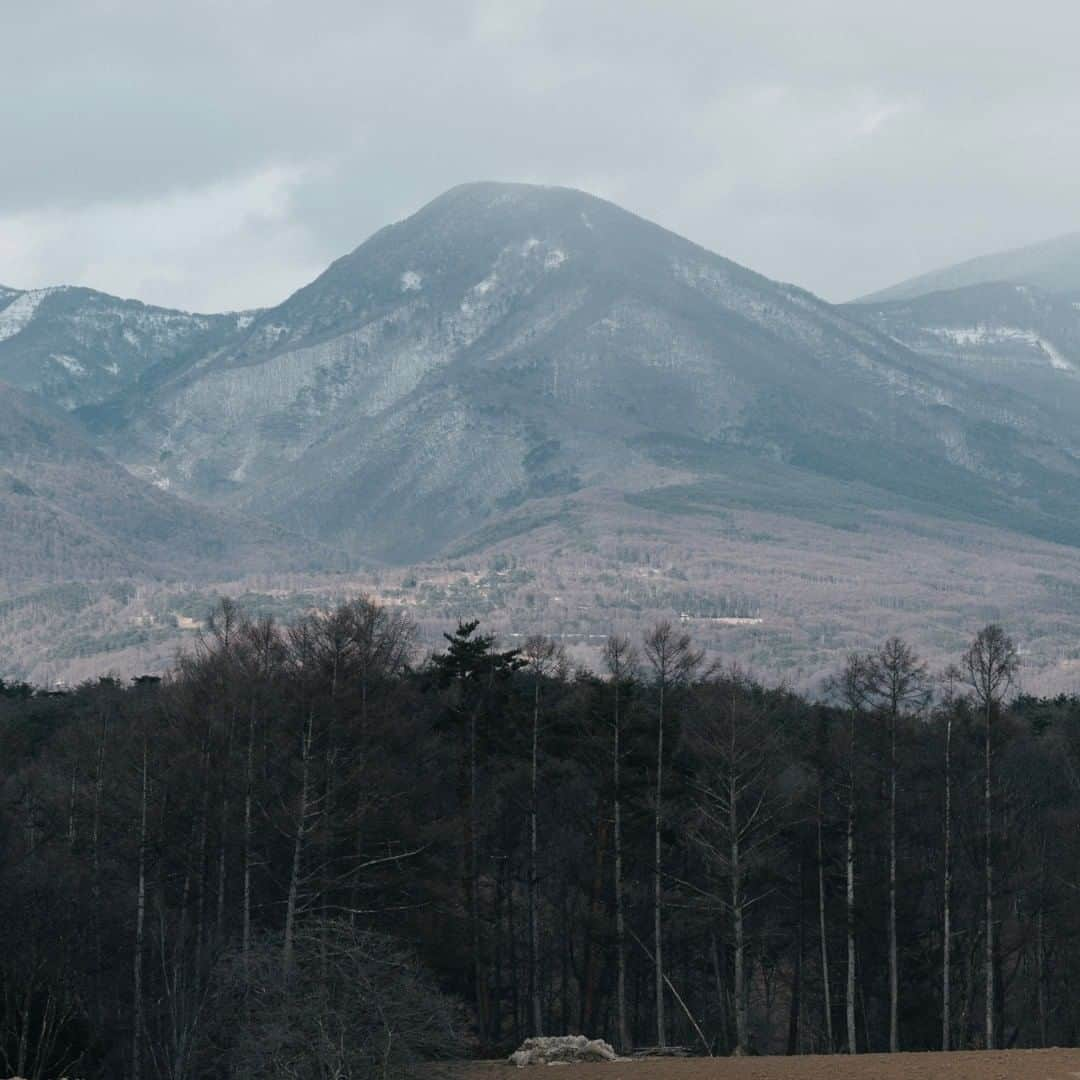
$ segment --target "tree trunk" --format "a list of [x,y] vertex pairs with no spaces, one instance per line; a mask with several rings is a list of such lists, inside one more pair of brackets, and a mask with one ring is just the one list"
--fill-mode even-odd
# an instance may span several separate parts
[[29,1036],[33,1015],[33,978],[27,978],[23,993],[19,1021],[19,1033],[16,1057],[16,1070],[20,1078],[28,1071],[27,1062],[29,1051]]
[[662,679],[659,688],[659,697],[654,831],[654,955],[657,1045],[662,1047],[666,1046],[662,941],[662,815],[664,728],[664,684]]
[[76,844],[77,833],[76,822],[76,814],[78,787],[78,773],[77,766],[73,766],[71,773],[67,836],[69,851],[74,851]]
[[855,1007],[856,997],[855,891],[855,807],[856,790],[855,773],[856,717],[852,709],[850,724],[850,767],[847,825],[846,875],[847,972],[846,1009],[848,1054],[857,1054],[857,1041]]
[[216,923],[219,941],[225,941],[225,932],[226,887],[227,879],[227,850],[229,799],[228,769],[231,758],[232,739],[236,721],[236,711],[234,706],[230,713],[225,739],[224,762],[224,781],[222,787],[222,797],[218,854],[218,885]]
[[515,877],[512,867],[512,854],[507,860],[507,883],[508,901],[507,906],[509,950],[509,958],[511,1005],[513,1017],[514,1045],[520,1047],[523,1026],[521,1015],[519,988],[521,981],[518,965],[517,944],[517,934],[515,918]]
[[[733,773],[729,781],[728,807],[730,838],[730,898],[733,921],[734,971],[734,997],[736,1024],[736,1054],[744,1054],[748,1048],[747,988],[745,978],[745,956],[744,913],[742,891],[738,811],[738,793],[736,780]],[[733,724],[732,729],[732,742],[736,738]]]
[[951,821],[952,799],[951,755],[952,726],[951,710],[946,720],[944,842],[943,927],[942,931],[943,947],[942,976],[942,1051],[951,1050],[951,956],[952,950],[951,927],[952,873],[951,857],[952,827]]
[[993,872],[992,843],[992,784],[991,705],[988,701],[985,716],[985,789],[984,793],[985,893],[985,957],[984,964],[985,986],[985,1049],[995,1049],[995,1002]]
[[133,982],[134,999],[133,1022],[132,1080],[141,1080],[142,1070],[142,1038],[145,1021],[143,987],[143,961],[145,926],[146,892],[146,862],[148,819],[148,737],[144,726],[143,737],[141,780],[140,826],[138,850],[136,927],[134,951]]
[[[492,978],[494,989],[492,1004],[495,1030],[501,1033],[504,1010],[504,986],[506,982],[504,972],[504,951],[503,912],[507,902],[508,867],[509,858],[505,857],[499,860],[498,868],[494,876],[494,899],[492,923],[494,930],[494,941],[492,965]],[[509,903],[512,904],[512,892],[509,897]]]
[[108,729],[108,719],[102,714],[102,723],[96,758],[92,828],[92,864],[91,909],[95,963],[93,982],[95,990],[93,1007],[98,1029],[104,1022],[104,993],[101,983],[101,976],[105,966],[101,927],[102,893],[101,856],[101,823],[104,789],[104,770]]
[[534,690],[531,760],[530,838],[529,884],[528,893],[530,940],[530,971],[529,978],[533,1036],[543,1035],[539,973],[540,935],[537,894],[538,888],[538,824],[537,817],[540,702],[540,683],[537,675]]
[[798,1053],[800,1025],[804,940],[803,900],[804,886],[804,864],[800,852],[798,906],[797,917],[796,952],[792,978],[787,1047],[787,1055],[792,1056]]
[[820,937],[824,1012],[828,1053],[833,1053],[835,1049],[831,994],[828,940],[827,931],[825,875],[823,851],[823,815],[821,790],[819,786],[817,814],[817,852],[819,933]]
[[481,937],[478,907],[478,883],[479,879],[477,841],[478,747],[477,717],[475,711],[470,714],[468,759],[468,811],[465,822],[465,835],[467,871],[467,904],[472,949],[478,1024],[484,1039],[489,1037],[489,1015],[485,969],[481,952]]
[[721,1053],[725,1056],[729,1053],[728,1017],[726,992],[723,981],[719,949],[715,933],[710,933],[710,943],[719,1013],[720,1032],[719,1036]]
[[624,1054],[629,1052],[631,1043],[627,1022],[626,999],[626,945],[623,885],[621,795],[621,735],[620,692],[616,677],[613,760],[614,819],[614,891],[616,930],[617,990],[616,996],[618,1051]]
[[573,945],[573,929],[569,915],[568,884],[564,876],[560,895],[561,933],[562,943],[560,967],[560,1011],[561,1027],[564,1032],[568,1032],[570,1023],[570,974],[572,961],[571,952]]
[[302,739],[301,789],[299,796],[289,886],[288,890],[283,948],[283,971],[286,978],[290,977],[293,969],[294,955],[295,922],[298,905],[299,889],[308,816],[310,761],[313,721],[310,708]]
[[255,720],[254,701],[250,709],[245,763],[244,806],[242,925],[242,953],[245,959],[249,956],[251,945],[252,877],[253,856],[252,851],[254,766]]
[[1047,1029],[1047,992],[1045,962],[1044,920],[1044,912],[1040,901],[1040,908],[1036,918],[1036,958],[1037,980],[1037,1005],[1039,1029],[1040,1047],[1045,1048],[1048,1040]]
[[890,791],[889,814],[889,928],[888,932],[890,1007],[889,1045],[891,1053],[897,1053],[899,1049],[899,991],[897,925],[897,836],[896,821],[897,799],[897,769],[896,736],[897,715],[895,709],[891,712],[890,733]]
[[203,955],[205,924],[205,907],[207,876],[207,868],[211,778],[211,738],[212,722],[208,714],[202,749],[201,776],[202,794],[199,818],[199,831],[197,845],[197,881],[195,947],[195,963],[196,979],[201,981],[203,970]]
[[597,811],[597,830],[593,882],[590,889],[589,906],[589,916],[586,933],[584,976],[581,998],[581,1031],[593,1031],[598,987],[598,948],[596,944],[596,929],[600,924],[603,912],[603,863],[608,838],[609,822],[603,811],[602,801],[598,800]]

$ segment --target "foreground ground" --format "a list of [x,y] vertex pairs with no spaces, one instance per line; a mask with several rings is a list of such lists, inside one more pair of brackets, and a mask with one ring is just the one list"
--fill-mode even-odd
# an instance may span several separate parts
[[[611,1063],[561,1066],[556,1070],[559,1080],[940,1080],[1073,1080],[1080,1077],[1080,1049],[1050,1049],[1044,1050],[988,1052],[920,1053],[889,1055],[769,1057],[733,1059],[631,1060]],[[464,1074],[471,1080],[500,1080],[514,1076],[520,1080],[539,1073],[551,1074],[549,1068],[540,1066],[520,1069],[501,1063],[479,1063]]]

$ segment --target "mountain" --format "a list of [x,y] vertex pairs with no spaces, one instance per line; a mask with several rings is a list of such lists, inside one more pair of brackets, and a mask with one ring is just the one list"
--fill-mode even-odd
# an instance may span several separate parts
[[[685,619],[703,646],[761,672],[810,686],[849,652],[897,632],[910,637],[936,666],[954,658],[986,620],[1006,622],[1024,644],[1026,667],[1056,691],[1075,684],[1074,643],[1080,633],[1080,335],[1074,297],[1026,285],[981,284],[909,300],[838,306],[754,273],[606,202],[569,189],[474,183],[447,192],[406,220],[382,230],[279,306],[241,316],[184,316],[92,294],[77,301],[114,312],[103,324],[45,298],[0,289],[6,365],[34,395],[0,392],[0,427],[20,429],[4,412],[30,413],[50,437],[14,434],[0,462],[6,563],[57,578],[142,573],[158,578],[121,602],[104,585],[75,616],[65,594],[44,621],[38,590],[10,615],[0,602],[0,636],[24,677],[85,678],[116,663],[134,671],[157,670],[204,613],[224,579],[261,567],[268,576],[227,585],[258,612],[285,617],[362,589],[410,611],[431,643],[454,618],[472,614],[506,637],[559,632],[585,652],[613,628],[632,630],[660,617]],[[121,365],[113,349],[148,311],[175,329]],[[279,571],[335,563],[323,545],[348,550],[362,570],[295,577]],[[86,348],[67,382],[51,377],[66,334]],[[48,447],[71,442],[70,461],[53,462]]]
[[251,322],[255,314],[201,315],[149,306],[134,300],[124,300],[85,288],[63,287],[21,291],[0,286],[0,381],[37,394],[68,409],[107,401],[160,368],[166,372],[174,365],[202,357],[223,345]]
[[586,511],[592,494],[616,492],[627,507],[665,507],[670,513],[723,514],[735,506],[820,517],[841,504],[857,514],[901,512],[984,522],[1067,543],[1080,543],[1080,464],[1073,421],[979,374],[915,350],[850,310],[829,305],[799,288],[771,281],[600,199],[569,189],[474,183],[449,191],[406,220],[378,233],[280,306],[258,313],[236,339],[80,415],[132,470],[190,498],[242,509],[372,559],[406,562],[478,548],[555,516]]
[[1036,287],[1001,283],[970,286],[903,300],[849,304],[849,313],[912,349],[970,377],[1005,388],[1022,400],[1037,400],[1046,417],[1057,416],[1053,428],[1061,438],[1068,439],[1068,428],[1080,413],[1080,292],[1070,294],[1048,293]]
[[99,581],[127,577],[197,580],[249,572],[333,565],[333,558],[318,548],[312,549],[275,526],[185,502],[134,477],[95,448],[75,421],[50,409],[36,397],[0,383],[0,564],[3,568],[0,593],[22,582]]
[[967,286],[997,283],[1026,284],[1050,293],[1080,292],[1080,231],[1033,245],[979,257],[913,278],[861,298],[858,302],[871,303],[910,299],[939,291],[954,290]]

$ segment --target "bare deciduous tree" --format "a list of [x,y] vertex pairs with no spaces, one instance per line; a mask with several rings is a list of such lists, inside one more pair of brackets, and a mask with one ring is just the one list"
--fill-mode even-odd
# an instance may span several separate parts
[[540,979],[540,927],[538,909],[539,870],[538,861],[538,795],[540,751],[542,686],[545,680],[566,666],[565,650],[554,641],[541,635],[532,635],[526,641],[521,655],[533,679],[533,699],[530,749],[529,857],[528,903],[530,938],[530,964],[529,979],[533,1034],[538,1036],[543,1034],[543,1024]]
[[952,829],[952,749],[953,725],[956,702],[956,687],[962,678],[962,673],[956,665],[950,665],[943,674],[942,678],[945,685],[945,699],[943,704],[945,725],[944,758],[943,871],[942,891],[943,895],[942,930],[942,1051],[951,1050],[952,1014],[951,1010],[952,980],[951,956],[952,952]]
[[774,753],[777,734],[755,703],[741,675],[733,670],[702,689],[701,709],[689,735],[697,767],[692,838],[702,853],[717,887],[709,892],[731,919],[737,1054],[745,1054],[750,1046],[748,1007],[746,919],[749,909],[766,895],[752,880],[777,832],[777,812],[782,799],[777,792]]
[[611,680],[613,697],[612,732],[612,775],[614,834],[613,844],[614,848],[613,883],[615,911],[616,957],[616,1006],[619,1049],[622,1053],[628,1052],[631,1046],[627,1017],[626,978],[626,942],[625,901],[623,879],[622,780],[623,732],[623,696],[626,688],[637,675],[638,657],[628,638],[616,634],[607,639],[604,652],[605,665]]
[[292,977],[282,979],[279,964],[283,941],[270,936],[252,945],[247,955],[231,951],[221,959],[214,974],[210,1021],[198,1049],[204,1065],[215,1070],[226,1062],[231,1074],[254,1080],[276,1080],[281,1077],[313,1077],[391,1080],[431,1074],[431,1063],[462,1055],[467,1045],[467,1019],[460,1007],[441,994],[410,953],[386,936],[358,929],[346,920],[303,920],[294,928]]
[[867,655],[862,671],[863,685],[862,694],[866,705],[887,720],[889,738],[889,798],[888,821],[889,843],[889,904],[888,927],[889,975],[889,1050],[894,1053],[899,1052],[899,967],[897,933],[897,783],[898,779],[897,728],[904,713],[922,711],[929,699],[930,687],[928,669],[909,645],[898,637],[891,637],[881,647]]
[[856,1005],[856,869],[858,724],[866,704],[867,662],[865,655],[854,653],[849,656],[844,668],[832,681],[831,688],[840,695],[847,710],[849,718],[847,768],[848,773],[846,819],[846,856],[845,860],[847,960],[845,1006],[848,1054],[857,1054]]
[[985,948],[984,971],[985,997],[985,1045],[988,1050],[996,1048],[995,1013],[996,1007],[994,898],[992,740],[993,719],[1011,688],[1019,667],[1019,658],[1015,644],[999,625],[989,624],[979,632],[963,658],[963,671],[976,705],[984,719],[984,866],[985,888]]
[[662,621],[646,634],[643,643],[645,655],[652,669],[657,696],[657,729],[655,773],[654,840],[654,950],[656,1017],[658,1047],[666,1046],[666,1031],[664,1009],[663,924],[663,793],[666,714],[671,690],[691,680],[703,661],[703,653],[694,648],[689,634],[675,632],[670,622]]

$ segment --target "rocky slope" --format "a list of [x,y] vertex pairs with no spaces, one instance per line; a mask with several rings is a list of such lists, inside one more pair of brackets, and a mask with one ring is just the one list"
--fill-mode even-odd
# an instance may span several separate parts
[[617,492],[631,518],[637,505],[679,514],[722,514],[734,506],[818,518],[838,502],[858,513],[914,513],[990,523],[1069,543],[1080,543],[1080,460],[1072,407],[994,380],[861,314],[825,303],[800,289],[768,280],[614,206],[573,190],[477,183],[452,190],[407,220],[383,230],[278,307],[259,313],[240,334],[200,356],[183,360],[82,416],[134,471],[189,497],[244,509],[368,557],[402,562],[479,547],[562,514],[569,500],[587,510],[589,492]]

